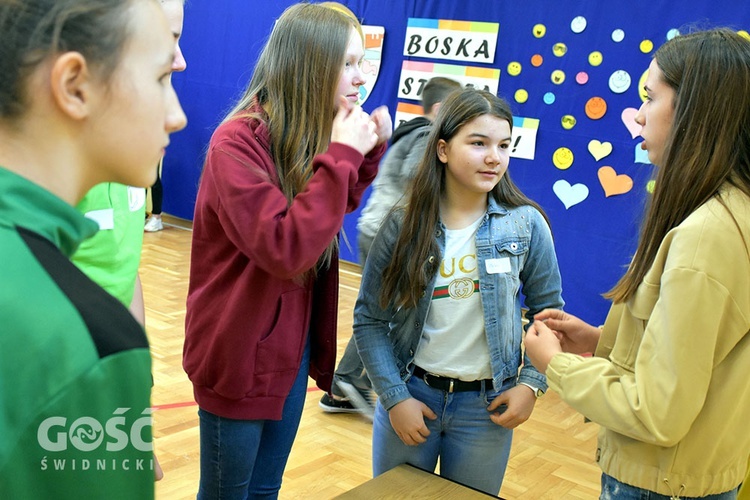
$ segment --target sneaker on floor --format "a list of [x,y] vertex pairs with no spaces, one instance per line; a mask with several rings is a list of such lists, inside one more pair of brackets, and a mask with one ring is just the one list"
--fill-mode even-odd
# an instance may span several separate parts
[[319,402],[319,406],[324,412],[331,413],[360,413],[347,399],[336,399],[327,393],[324,393]]
[[351,406],[352,406],[365,417],[372,421],[374,418],[375,402],[376,400],[372,391],[370,390],[362,390],[347,382],[339,380],[334,382],[347,398]]
[[152,215],[147,219],[144,227],[144,231],[149,232],[155,232],[163,230],[163,225],[161,217],[157,217]]

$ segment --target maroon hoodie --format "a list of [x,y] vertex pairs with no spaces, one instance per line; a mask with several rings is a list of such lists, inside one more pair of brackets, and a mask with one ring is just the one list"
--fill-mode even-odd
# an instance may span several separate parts
[[284,403],[299,369],[308,333],[311,345],[310,375],[321,389],[329,391],[335,366],[338,295],[338,256],[334,257],[329,268],[320,269],[315,278],[303,280],[302,275],[312,268],[342,227],[344,215],[357,207],[366,188],[374,178],[386,145],[378,146],[365,157],[351,147],[333,142],[326,152],[313,158],[314,174],[290,206],[279,186],[278,175],[270,153],[270,137],[265,123],[252,118],[238,118],[219,125],[211,139],[195,207],[183,366],[193,384],[195,397],[200,407],[219,416],[236,419],[280,419]]

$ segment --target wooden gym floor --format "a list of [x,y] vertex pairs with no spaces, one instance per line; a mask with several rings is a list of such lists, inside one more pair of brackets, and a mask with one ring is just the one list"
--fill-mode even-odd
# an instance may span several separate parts
[[[197,408],[192,395],[192,388],[181,366],[186,296],[188,280],[191,230],[185,222],[165,216],[165,230],[155,233],[145,233],[142,260],[140,269],[146,309],[146,324],[153,357],[154,386],[153,393],[155,450],[165,473],[164,479],[156,484],[157,500],[195,499],[199,477],[199,438]],[[600,471],[594,461],[598,427],[591,423],[585,424],[581,415],[572,410],[550,391],[538,401],[531,419],[516,429],[510,460],[500,495],[507,499],[598,499]],[[280,499],[330,499],[371,479],[371,423],[357,415],[324,413],[317,404],[322,394],[309,379],[307,398],[300,428],[285,472]],[[352,311],[360,280],[359,266],[344,263],[341,272],[338,354],[340,358],[351,335]]]

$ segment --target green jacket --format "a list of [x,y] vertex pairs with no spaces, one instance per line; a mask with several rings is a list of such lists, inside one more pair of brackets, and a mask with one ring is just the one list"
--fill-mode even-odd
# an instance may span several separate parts
[[0,497],[15,499],[76,499],[123,498],[146,499],[155,497],[150,406],[151,370],[147,336],[123,305],[84,275],[68,258],[82,241],[96,232],[96,224],[48,191],[0,167],[0,341]]
[[737,487],[746,475],[750,445],[750,208],[750,198],[731,186],[702,206],[665,236],[652,267],[630,301],[611,308],[594,359],[568,354],[554,355],[547,372],[549,386],[574,408],[601,426],[597,459],[603,471],[622,482],[662,494],[696,497],[725,492]]

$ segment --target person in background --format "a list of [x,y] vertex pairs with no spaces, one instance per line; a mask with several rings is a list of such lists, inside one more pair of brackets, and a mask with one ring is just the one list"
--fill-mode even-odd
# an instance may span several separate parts
[[151,424],[151,361],[145,331],[123,304],[93,281],[68,260],[80,243],[97,231],[97,225],[74,208],[91,188],[104,181],[144,187],[154,182],[154,166],[168,144],[170,134],[183,128],[187,122],[170,81],[175,44],[162,9],[155,0],[27,0],[0,2],[0,178],[0,352],[0,480],[3,498],[154,498],[154,473]]
[[163,167],[163,162],[160,162],[157,171],[157,180],[151,187],[150,191],[151,195],[151,203],[152,209],[145,222],[143,230],[146,232],[157,232],[163,230],[162,212],[163,192],[163,184],[161,178],[161,171]]
[[521,193],[508,174],[513,114],[505,101],[489,92],[469,88],[451,93],[444,101],[432,127],[426,149],[408,193],[406,205],[389,212],[376,236],[364,267],[360,292],[354,308],[354,334],[356,345],[378,397],[373,426],[373,474],[377,476],[405,462],[431,472],[440,460],[440,475],[493,495],[499,493],[510,452],[513,429],[528,419],[547,381],[522,355],[522,291],[528,319],[545,308],[562,308],[561,281],[549,225],[540,207]]
[[[363,267],[372,242],[379,227],[387,212],[401,201],[407,186],[415,174],[418,163],[424,152],[431,124],[437,114],[442,102],[450,92],[460,89],[462,85],[454,80],[442,77],[435,77],[425,84],[421,95],[424,116],[417,117],[398,126],[394,132],[388,152],[381,163],[378,174],[373,182],[371,192],[358,220],[357,229],[357,241],[360,263]],[[361,413],[371,420],[374,414],[374,408],[370,382],[356,348],[355,340],[351,337],[336,370],[330,394],[325,393],[318,404],[324,411],[332,413]]]
[[[104,182],[92,188],[76,206],[86,217],[98,222],[99,231],[81,244],[71,260],[92,279],[125,304],[141,324],[145,324],[145,314],[142,289],[138,271],[140,262],[143,239],[142,225],[145,208],[145,190],[141,187],[127,186],[111,182]],[[175,57],[172,64],[172,72],[180,72],[186,69],[187,64],[179,44],[182,31],[184,12],[184,0],[160,0],[175,41]]]
[[209,146],[195,209],[183,365],[193,385],[200,416],[200,481],[198,498],[275,498],[281,486],[282,477],[302,413],[309,374],[321,389],[329,391],[335,366],[338,287],[338,236],[345,214],[354,210],[374,177],[393,127],[386,107],[380,107],[368,115],[358,106],[359,88],[365,81],[361,66],[364,56],[362,29],[355,16],[342,4],[327,2],[323,4],[301,3],[288,7],[278,19],[261,54],[244,95],[214,133]]
[[[645,85],[647,97],[636,116],[650,161],[657,166],[655,188],[645,217],[636,253],[626,273],[607,295],[614,302],[601,330],[567,313],[546,310],[538,314],[525,339],[527,354],[564,401],[600,426],[597,460],[602,470],[602,499],[734,499],[747,470],[750,445],[750,244],[750,42],[733,31],[721,28],[674,37],[657,50],[651,63]],[[594,357],[580,356],[593,351]]]

